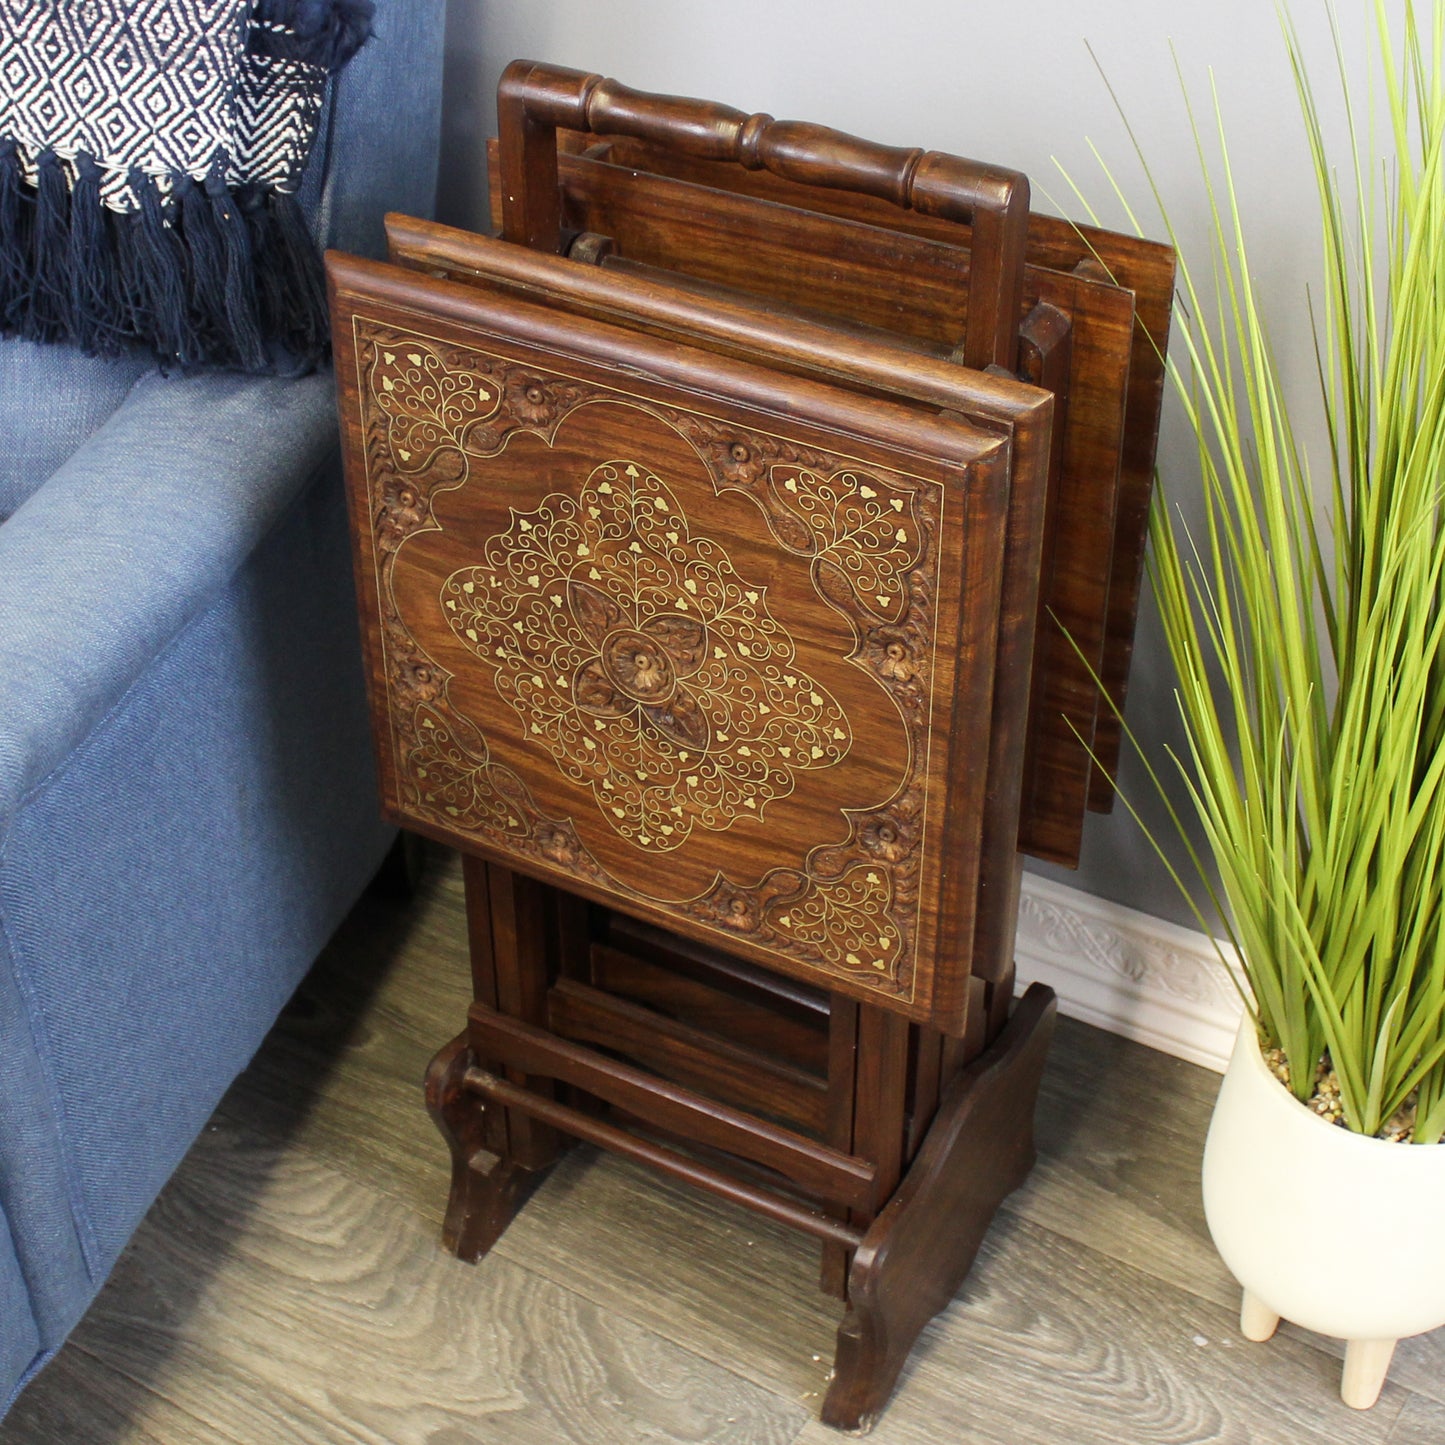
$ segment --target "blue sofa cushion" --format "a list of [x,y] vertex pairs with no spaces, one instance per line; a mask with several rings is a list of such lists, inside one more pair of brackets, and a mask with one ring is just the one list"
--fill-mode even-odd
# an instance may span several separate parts
[[[7,683],[0,695],[0,833],[20,802],[84,738],[154,656],[218,592],[334,448],[332,379],[323,373],[298,380],[208,374],[185,378],[144,377],[135,385],[126,404],[0,528],[0,669]],[[117,487],[118,477],[136,477],[138,486]]]
[[137,353],[119,358],[89,357],[73,346],[39,344],[14,337],[0,337],[0,525],[121,405],[138,376],[153,367],[153,361]]
[[[392,834],[378,819],[336,440],[333,385],[325,374],[289,380],[218,374],[163,377],[135,357],[100,363],[69,348],[0,341],[0,524],[0,1415],[77,1322],[136,1223],[382,856]],[[385,0],[376,35],[338,79],[298,199],[318,240],[373,254],[384,245],[380,219],[387,206],[427,214],[434,180],[444,0]]]
[[0,1298],[15,1302],[12,1310],[16,1317],[8,1321],[8,1328],[0,1333],[0,1418],[29,1377],[40,1357],[39,1333],[26,1302],[27,1292],[6,1219],[0,1211]]
[[[390,835],[377,816],[339,480],[329,463],[207,608],[181,628],[78,747],[25,799],[8,824],[0,854],[0,1083],[7,1105],[0,1122],[0,1159],[24,1161],[13,1173],[0,1162],[0,1213],[8,1218],[42,1356],[53,1353],[94,1294],[143,1214],[385,851]],[[14,1320],[0,1318],[0,1351],[16,1351]]]

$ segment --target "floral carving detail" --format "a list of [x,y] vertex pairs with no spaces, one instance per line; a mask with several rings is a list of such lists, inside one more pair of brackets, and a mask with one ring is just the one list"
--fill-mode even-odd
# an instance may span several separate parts
[[[714,931],[747,951],[850,977],[884,995],[908,997],[918,946],[926,790],[917,762],[887,802],[850,810],[848,838],[825,842],[748,883],[720,871],[706,892],[679,898],[651,883],[643,891],[608,870],[588,804],[539,806],[545,767],[515,771],[494,752],[507,716],[594,799],[603,820],[640,850],[664,856],[696,827],[725,830],[796,787],[801,768],[832,766],[850,752],[849,724],[830,695],[799,670],[793,640],[715,542],[695,535],[664,484],[621,461],[586,478],[583,497],[546,496],[536,509],[495,523],[480,566],[463,568],[441,585],[446,618],[511,709],[489,709],[484,733],[448,693],[453,676],[415,637],[388,579],[408,541],[447,525],[432,510],[441,492],[490,482],[489,464],[524,430],[550,446],[578,407],[617,394],[535,363],[362,320],[357,329],[368,482],[380,579],[381,625],[401,809],[587,886]],[[758,509],[779,548],[809,567],[818,597],[848,621],[857,643],[847,662],[880,685],[900,713],[916,760],[927,755],[941,497],[915,478],[699,412],[630,397],[626,403],[685,437],[704,463],[714,494],[744,494]],[[495,606],[478,594],[508,569]],[[607,769],[586,745],[587,738],[607,748]],[[594,458],[628,449],[603,443]]]
[[498,388],[485,368],[454,358],[451,365],[432,347],[398,334],[373,349],[369,386],[380,414],[386,418],[391,452],[399,469],[409,472],[424,470],[442,447],[460,448],[466,431],[498,409]]
[[796,555],[814,558],[815,581],[824,595],[847,614],[862,609],[862,626],[876,625],[878,619],[898,621],[910,608],[908,574],[929,551],[932,508],[918,491],[863,470],[840,466],[837,457],[776,438],[750,434],[745,441],[736,431],[695,415],[679,414],[672,419],[708,462],[720,489],[743,491],[759,506],[777,542]]
[[429,811],[446,817],[454,824],[473,829],[495,829],[514,834],[522,829],[523,824],[489,784],[487,776],[490,764],[486,756],[477,757],[461,742],[448,720],[436,710],[422,706],[415,715],[415,735],[417,743],[408,756],[408,769],[418,793],[417,801]]
[[910,497],[869,474],[847,471],[824,475],[814,469],[798,466],[773,466],[768,480],[780,504],[804,520],[809,542],[803,550],[817,559],[816,565],[836,569],[854,595],[871,613],[892,618],[902,611],[907,602],[905,578],[921,554],[922,539],[918,525],[909,514]]
[[890,917],[893,899],[888,871],[863,865],[852,868],[837,880],[815,880],[802,898],[775,909],[771,920],[780,934],[811,947],[834,967],[845,972],[895,980],[898,971],[902,939]]
[[797,666],[792,638],[768,612],[763,588],[748,585],[716,543],[691,535],[681,507],[661,479],[627,461],[596,466],[576,499],[555,492],[487,542],[482,565],[461,568],[445,581],[440,597],[449,625],[468,648],[495,668],[495,686],[520,720],[526,736],[549,751],[563,775],[591,790],[601,814],[617,832],[642,849],[665,852],[683,845],[696,826],[721,831],[743,818],[761,819],[768,802],[792,792],[797,773],[840,763],[852,745],[848,722],[836,699]]
[[865,822],[859,830],[859,841],[868,853],[890,864],[896,864],[913,852],[917,839],[892,816],[885,814]]

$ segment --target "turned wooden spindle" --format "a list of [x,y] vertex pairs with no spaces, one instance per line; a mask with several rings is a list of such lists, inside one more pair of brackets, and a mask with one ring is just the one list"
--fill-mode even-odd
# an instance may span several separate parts
[[498,92],[504,238],[533,248],[560,253],[564,245],[558,178],[556,135],[558,128],[662,142],[699,159],[733,162],[809,186],[852,191],[886,200],[901,208],[970,226],[972,256],[967,331],[962,350],[964,364],[981,369],[994,364],[1013,372],[1016,365],[1029,199],[1028,179],[1017,171],[936,152],[879,145],[814,124],[779,120],[706,101],[640,92],[598,75],[527,61],[516,61],[505,70]]

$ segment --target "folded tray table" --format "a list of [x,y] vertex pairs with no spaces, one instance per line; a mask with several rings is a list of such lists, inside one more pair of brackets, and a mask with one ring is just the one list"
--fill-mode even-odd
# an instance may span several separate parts
[[[329,257],[338,382],[377,754],[388,817],[463,849],[475,989],[466,1029],[433,1060],[427,1100],[454,1156],[446,1241],[466,1259],[489,1249],[537,1175],[576,1137],[613,1149],[797,1227],[823,1243],[822,1285],[848,1302],[823,1419],[860,1429],[882,1408],[919,1329],[957,1290],[997,1204],[1030,1167],[1033,1104],[1053,1019],[1052,994],[1037,986],[1011,1009],[1021,816],[1040,729],[1034,649],[1063,457],[1053,425],[1071,376],[1071,319],[1022,313],[1028,186],[1013,172],[909,153],[520,62],[502,81],[504,240],[389,219],[393,265]],[[886,194],[969,226],[967,265],[941,244],[934,259],[967,290],[958,348],[647,262],[597,266],[614,242],[565,236],[557,131],[625,131],[703,158],[736,154],[785,180]],[[1056,390],[1016,380],[1020,349]],[[757,200],[704,187],[722,211]],[[1102,638],[1108,588],[1090,604]]]

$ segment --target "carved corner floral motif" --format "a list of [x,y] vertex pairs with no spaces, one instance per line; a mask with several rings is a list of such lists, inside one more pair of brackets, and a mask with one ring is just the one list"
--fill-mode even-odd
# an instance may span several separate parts
[[797,514],[805,523],[808,545],[803,549],[819,570],[832,569],[867,610],[884,619],[896,619],[907,607],[906,575],[919,559],[923,539],[918,522],[910,515],[913,496],[885,486],[879,478],[850,470],[827,475],[798,466],[773,466],[769,473],[769,484],[782,506]]
[[770,920],[781,933],[817,951],[835,968],[845,973],[870,975],[892,980],[896,975],[903,941],[898,928],[890,921],[892,890],[888,873],[884,869],[858,865],[836,880],[813,880],[804,897],[773,911]]
[[494,672],[495,687],[516,714],[524,734],[547,749],[565,777],[589,789],[602,816],[628,842],[652,852],[668,852],[684,844],[697,826],[721,832],[743,819],[762,820],[768,803],[793,791],[797,773],[837,765],[852,746],[848,719],[832,694],[798,667],[793,639],[768,611],[764,592],[741,579],[720,544],[692,534],[683,507],[659,477],[630,461],[595,466],[575,498],[556,492],[486,542],[481,564],[457,570],[443,585],[441,601],[449,627]]
[[479,365],[473,353],[461,352],[445,356],[432,347],[398,334],[371,348],[369,387],[381,417],[385,418],[391,454],[402,472],[420,472],[429,466],[443,447],[461,450],[466,434],[474,425],[498,411],[500,392],[486,364]]
[[462,743],[448,719],[436,709],[424,706],[417,708],[413,721],[416,742],[408,754],[409,773],[417,790],[417,801],[430,811],[449,817],[455,825],[472,830],[519,832],[523,820],[509,812],[503,799],[486,783],[484,776],[490,765],[483,740],[479,739],[480,756]]

